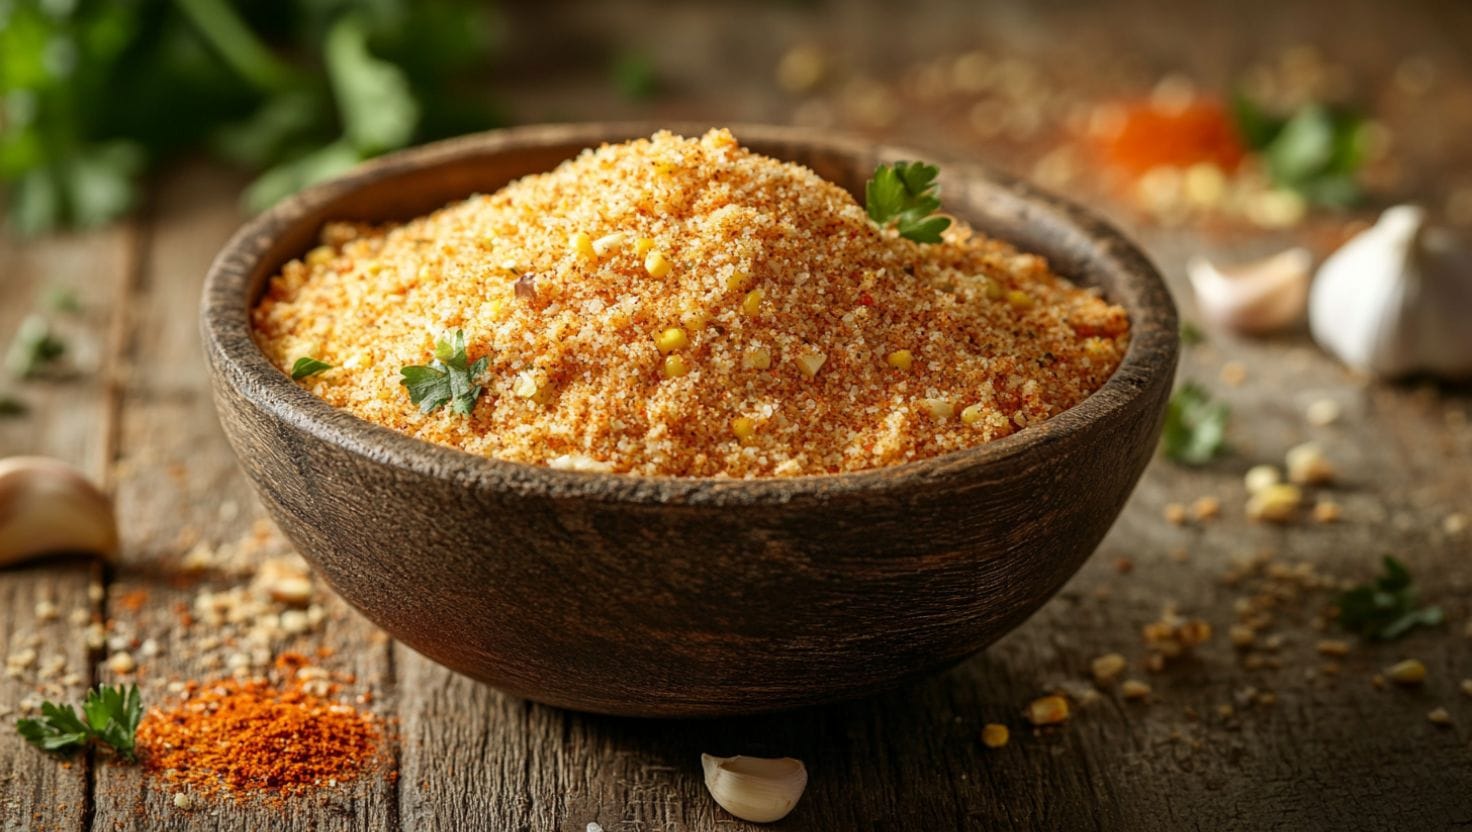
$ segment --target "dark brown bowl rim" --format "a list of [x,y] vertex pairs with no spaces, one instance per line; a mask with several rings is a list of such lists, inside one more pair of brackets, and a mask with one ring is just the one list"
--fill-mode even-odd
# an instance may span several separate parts
[[[245,295],[257,263],[281,233],[320,206],[381,178],[410,174],[462,156],[505,152],[553,144],[579,144],[589,147],[669,129],[683,135],[700,135],[710,124],[625,122],[612,124],[534,125],[494,130],[431,143],[376,158],[335,179],[307,188],[246,222],[225,245],[209,267],[201,302],[201,329],[213,373],[222,375],[244,398],[276,419],[348,452],[424,475],[449,479],[470,488],[485,488],[527,496],[638,504],[765,505],[827,499],[852,492],[896,491],[937,486],[960,477],[972,482],[1016,468],[1005,463],[1060,442],[1121,411],[1161,373],[1173,373],[1178,342],[1175,307],[1157,270],[1137,247],[1109,223],[1076,204],[983,165],[942,160],[943,181],[979,180],[1015,196],[1029,208],[1094,244],[1089,259],[1135,283],[1134,299],[1122,299],[1131,318],[1132,340],[1121,365],[1104,385],[1071,409],[1001,439],[913,462],[846,473],[748,479],[677,477],[567,471],[485,457],[418,439],[361,419],[308,393],[270,363],[253,340]],[[859,158],[902,159],[935,158],[912,150],[804,128],[731,124],[738,139],[820,146]]]

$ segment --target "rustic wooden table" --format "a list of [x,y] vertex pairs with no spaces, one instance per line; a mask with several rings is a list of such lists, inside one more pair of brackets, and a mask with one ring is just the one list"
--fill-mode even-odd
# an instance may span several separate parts
[[[1472,702],[1457,685],[1472,674],[1470,534],[1446,518],[1472,511],[1472,399],[1465,389],[1371,385],[1351,377],[1299,335],[1252,342],[1217,333],[1185,355],[1183,371],[1232,403],[1234,456],[1201,470],[1155,463],[1099,553],[1052,603],[996,646],[952,670],[880,698],[798,713],[728,721],[656,722],[581,716],[509,698],[438,667],[393,642],[321,589],[329,616],[321,629],[290,646],[333,649],[326,665],[354,673],[380,713],[397,721],[396,781],[378,776],[279,808],[205,804],[185,813],[137,769],[80,758],[65,766],[0,731],[0,829],[478,829],[648,832],[748,828],[714,807],[700,782],[699,753],[793,755],[808,762],[812,785],[784,829],[1448,829],[1472,826]],[[914,62],[977,48],[1017,57],[1057,86],[1098,93],[1177,70],[1213,87],[1294,45],[1312,42],[1391,129],[1395,166],[1381,193],[1439,204],[1472,181],[1472,6],[1452,3],[1238,3],[1171,9],[1144,1],[979,8],[919,1],[890,12],[876,2],[692,8],[657,2],[560,4],[537,12],[509,10],[517,36],[501,83],[518,119],[637,117],[819,122],[904,140],[943,156],[992,159],[1028,174],[1034,139],[1024,126],[1002,136],[977,124],[971,99],[929,87]],[[241,177],[188,161],[162,175],[139,216],[102,232],[0,244],[0,334],[7,336],[46,291],[71,287],[84,309],[65,322],[76,378],[25,385],[30,415],[0,421],[0,456],[35,452],[74,461],[115,493],[126,545],[115,567],[57,561],[0,571],[0,650],[39,645],[40,665],[0,677],[0,713],[45,690],[76,701],[90,683],[118,679],[69,616],[105,617],[117,646],[149,654],[134,675],[154,697],[163,681],[212,675],[198,639],[174,612],[202,591],[236,586],[259,551],[231,545],[252,535],[261,514],[216,425],[196,332],[195,300],[209,258],[240,220],[233,200]],[[1337,577],[1366,578],[1384,554],[1401,556],[1447,613],[1447,626],[1331,659],[1317,653],[1310,618],[1327,597],[1265,575],[1223,579],[1257,552]],[[1342,523],[1265,528],[1243,520],[1242,471],[1310,437],[1323,443],[1342,474],[1331,496],[1344,507]],[[1140,628],[1171,602],[1210,621],[1218,634],[1193,657],[1155,674],[1131,668],[1155,688],[1150,704],[1087,694],[1089,660],[1114,650],[1141,660]],[[1239,257],[1272,250],[1304,232],[1166,230],[1124,217],[1184,298],[1182,262],[1194,250]],[[605,90],[604,57],[589,45],[621,39],[655,54],[668,88],[651,102],[628,102]],[[806,40],[828,48],[836,79],[814,96],[779,92],[770,69],[789,46]],[[1256,651],[1236,652],[1225,638],[1237,601],[1263,591],[1281,598]],[[1060,683],[1082,699],[1070,724],[1038,734],[1022,729],[1021,706]],[[1430,675],[1421,689],[1378,689],[1369,681],[1378,669],[1408,655],[1424,660]],[[238,552],[238,562],[184,581],[178,573],[183,554],[199,545]],[[1166,504],[1219,496],[1221,519],[1178,527],[1161,519]],[[1340,403],[1344,416],[1331,426],[1308,426],[1303,408],[1321,398]],[[1011,745],[988,751],[976,735],[991,720],[1014,726]],[[1436,705],[1451,711],[1449,728],[1426,720]],[[1220,374],[1232,361],[1245,379],[1233,387]]]

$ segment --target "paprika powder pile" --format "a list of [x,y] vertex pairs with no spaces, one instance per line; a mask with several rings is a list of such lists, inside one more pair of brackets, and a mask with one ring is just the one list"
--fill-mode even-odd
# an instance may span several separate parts
[[351,781],[364,772],[378,757],[383,733],[378,717],[329,698],[337,691],[294,674],[278,684],[266,679],[227,679],[206,683],[191,683],[183,701],[149,712],[137,730],[140,760],[147,770],[170,785],[206,797],[227,793],[238,798],[254,794],[289,797]]

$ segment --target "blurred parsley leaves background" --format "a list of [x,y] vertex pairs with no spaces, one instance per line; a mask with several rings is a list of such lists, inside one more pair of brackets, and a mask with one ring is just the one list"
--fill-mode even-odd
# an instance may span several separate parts
[[151,166],[175,154],[201,148],[260,174],[243,195],[244,208],[255,212],[310,183],[333,176],[361,160],[418,142],[494,126],[503,121],[484,85],[499,28],[488,4],[459,0],[0,0],[0,177],[10,226],[23,234],[103,224],[129,211],[139,200],[141,178]]

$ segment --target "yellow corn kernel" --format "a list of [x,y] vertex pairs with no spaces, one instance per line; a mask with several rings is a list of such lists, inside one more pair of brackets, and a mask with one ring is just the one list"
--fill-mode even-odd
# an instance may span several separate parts
[[664,361],[663,370],[665,376],[671,378],[683,377],[689,373],[690,369],[689,365],[683,357],[677,354],[667,355]]
[[729,291],[739,291],[744,289],[750,284],[751,280],[750,274],[743,270],[736,270],[727,277],[726,284]]
[[746,314],[754,316],[759,313],[764,296],[763,290],[759,289],[754,289],[747,293],[742,302],[741,307]]
[[753,348],[744,352],[742,359],[742,367],[745,369],[754,369],[765,370],[770,368],[771,364],[771,354],[767,349],[761,348]]
[[653,249],[655,244],[653,240],[649,238],[638,238],[635,243],[634,250],[636,255],[641,257],[645,255]]
[[887,357],[887,363],[894,368],[907,371],[911,368],[913,361],[913,355],[910,350],[904,349],[891,352]]
[[675,169],[675,164],[667,161],[661,161],[653,163],[653,170],[656,176],[667,177],[671,175]]
[[738,417],[732,420],[731,425],[732,432],[740,442],[744,444],[749,442],[754,436],[756,427],[754,420],[748,417]]
[[666,354],[685,347],[689,345],[689,339],[685,329],[678,327],[669,327],[654,336],[655,345],[660,352]]
[[988,299],[993,301],[1002,300],[1005,296],[1006,292],[998,282],[994,280],[987,280],[986,285],[985,294]]
[[810,379],[815,378],[821,368],[826,361],[826,354],[813,350],[807,350],[796,356],[795,361],[803,375]]
[[493,298],[488,302],[490,317],[494,320],[501,320],[505,310],[505,301],[501,298]]
[[336,255],[335,250],[330,246],[323,245],[311,249],[306,256],[305,261],[310,266],[320,266],[325,265],[333,260]]
[[645,256],[644,266],[647,273],[651,276],[657,278],[663,278],[669,274],[672,267],[669,261],[661,251],[653,249]]
[[1008,743],[1010,736],[1009,729],[1005,725],[997,723],[990,723],[984,726],[981,735],[981,740],[986,747],[994,749],[1001,748]]
[[1021,310],[1030,309],[1034,304],[1034,300],[1031,296],[1024,292],[1019,290],[1011,290],[1006,293],[1007,302],[1016,309]]
[[577,232],[571,236],[571,248],[574,253],[580,257],[590,257],[594,256],[594,250],[591,237],[585,232]]
[[954,405],[951,401],[943,399],[926,399],[921,402],[931,415],[938,420],[943,421],[949,420],[954,414],[955,409]]
[[982,409],[980,404],[973,404],[964,408],[961,413],[961,421],[967,425],[973,425],[981,421],[983,417]]
[[1067,720],[1071,714],[1068,702],[1064,697],[1057,695],[1048,695],[1032,701],[1026,708],[1025,715],[1029,722],[1036,726],[1059,724]]
[[614,232],[592,241],[592,249],[594,254],[600,258],[622,247],[626,239],[627,235],[622,232]]

